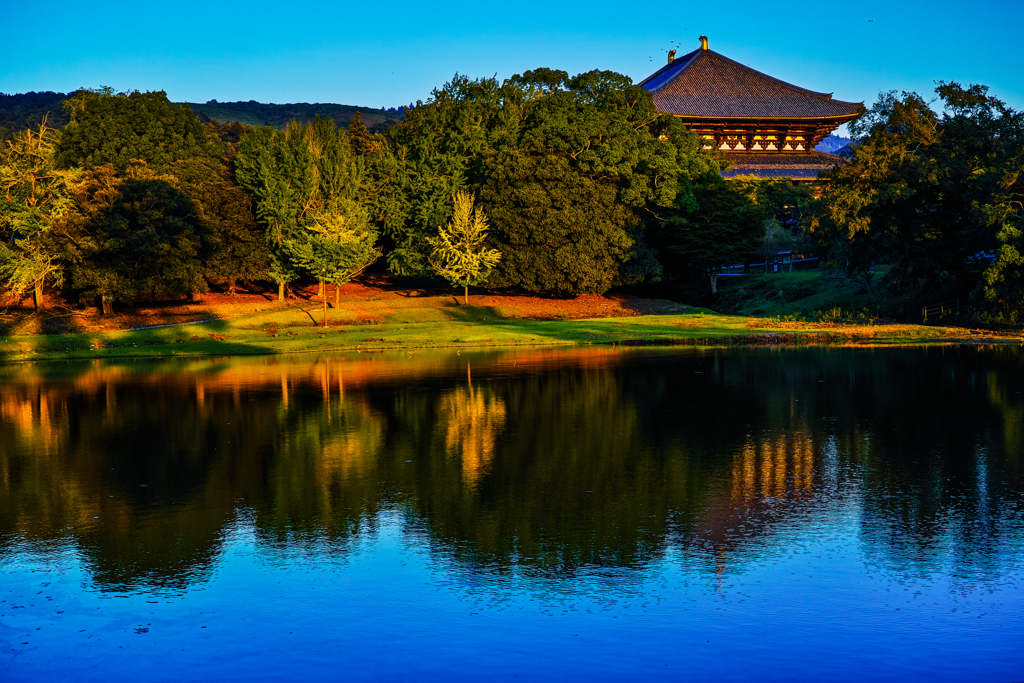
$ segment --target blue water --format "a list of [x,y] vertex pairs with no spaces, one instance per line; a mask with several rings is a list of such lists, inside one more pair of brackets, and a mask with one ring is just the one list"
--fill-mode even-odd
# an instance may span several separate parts
[[1024,358],[1017,349],[942,349],[556,352],[235,360],[192,363],[9,366],[3,379],[0,467],[0,681],[409,680],[1024,680],[1024,495],[1022,430]]

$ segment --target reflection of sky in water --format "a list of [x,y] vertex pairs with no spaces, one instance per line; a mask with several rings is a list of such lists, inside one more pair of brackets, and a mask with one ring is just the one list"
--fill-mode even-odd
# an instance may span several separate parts
[[[471,355],[472,371],[453,354],[365,361],[198,363],[188,372],[135,374],[121,366],[51,379],[9,378],[2,403],[0,522],[0,665],[3,680],[124,680],[465,679],[858,680],[1019,680],[1024,672],[1024,592],[1020,586],[1024,529],[1020,447],[1012,420],[1020,414],[1021,355],[974,353],[967,359],[920,351],[628,352]],[[125,431],[146,428],[151,436],[135,441]],[[948,414],[922,416],[947,403]]]
[[[886,572],[865,572],[853,518],[820,520],[780,532],[776,543],[735,571],[716,576],[691,565],[678,547],[639,570],[591,569],[565,583],[454,565],[433,552],[418,534],[404,534],[400,515],[384,513],[375,532],[360,537],[344,557],[308,551],[260,552],[254,531],[243,519],[229,529],[215,572],[183,593],[93,591],[73,549],[6,562],[2,570],[4,607],[23,606],[3,618],[3,639],[12,642],[28,632],[31,647],[15,642],[2,655],[14,680],[38,680],[38,671],[70,680],[278,680],[336,675],[344,680],[417,678],[478,679],[517,675],[532,678],[618,680],[629,678],[676,680],[682,673],[727,680],[791,678],[794,670],[830,680],[854,680],[870,670],[873,678],[967,680],[980,671],[1011,677],[1022,664],[1012,639],[1020,633],[1021,595],[1015,581],[1005,579],[959,586],[950,576],[904,577]],[[935,642],[956,633],[957,651],[953,657]]]

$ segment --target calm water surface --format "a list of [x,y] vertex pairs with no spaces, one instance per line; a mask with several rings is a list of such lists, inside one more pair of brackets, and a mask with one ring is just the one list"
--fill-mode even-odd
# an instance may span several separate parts
[[4,681],[401,680],[928,680],[1024,681],[1024,353],[1018,348],[512,351],[15,365],[0,367],[0,679]]

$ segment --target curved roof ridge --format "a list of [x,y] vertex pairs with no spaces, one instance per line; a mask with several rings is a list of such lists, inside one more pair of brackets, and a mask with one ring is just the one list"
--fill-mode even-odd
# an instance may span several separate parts
[[638,84],[650,90],[658,111],[675,115],[720,118],[851,118],[856,116],[862,104],[834,99],[831,93],[817,92],[779,79],[740,63],[712,50],[701,48],[685,55],[664,66]]
[[811,95],[824,101],[832,101],[839,102],[839,100],[832,100],[832,93],[825,93],[811,90],[782,80],[736,61],[712,50],[701,50],[701,51],[727,62],[743,70],[748,71],[758,76],[799,92]]
[[[673,79],[668,77],[668,72],[673,71],[678,71],[686,68],[703,50],[699,49],[675,59],[638,83],[637,85],[647,87],[648,90],[654,91],[665,85]],[[657,79],[661,81],[648,87],[648,84]],[[663,79],[658,78],[665,75]]]

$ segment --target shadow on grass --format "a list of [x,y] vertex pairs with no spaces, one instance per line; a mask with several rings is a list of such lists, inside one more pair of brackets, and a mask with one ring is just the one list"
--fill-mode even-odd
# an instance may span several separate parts
[[230,329],[227,320],[211,314],[211,318],[197,322],[175,323],[126,331],[92,332],[73,331],[66,333],[9,338],[0,347],[0,362],[21,362],[43,360],[122,358],[136,355],[172,358],[193,355],[246,355],[267,353],[267,348],[247,343],[230,341]]
[[449,320],[467,323],[486,322],[496,321],[502,319],[503,315],[500,309],[492,306],[477,306],[458,303],[458,306],[446,305],[441,308],[442,314]]

